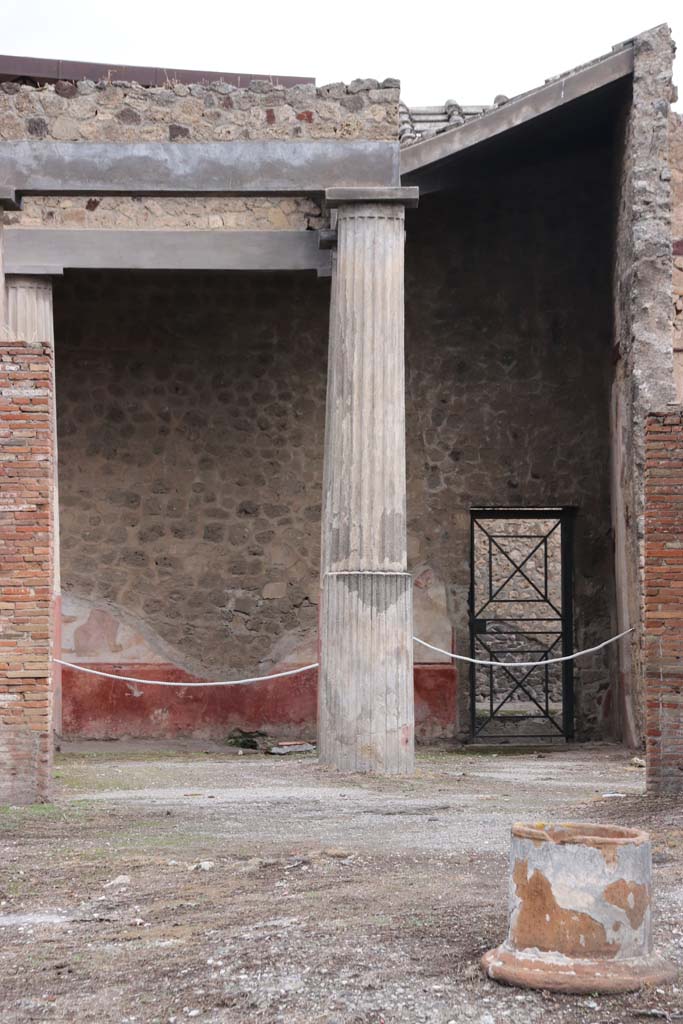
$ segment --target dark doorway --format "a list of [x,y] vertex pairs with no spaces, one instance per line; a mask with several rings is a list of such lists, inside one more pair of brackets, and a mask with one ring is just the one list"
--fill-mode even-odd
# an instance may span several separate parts
[[[552,663],[552,659],[573,654],[572,601],[572,509],[535,509],[488,508],[471,511],[470,657],[491,664],[470,665],[470,739],[480,741],[574,738],[573,661]],[[526,662],[537,662],[539,666],[521,666]]]

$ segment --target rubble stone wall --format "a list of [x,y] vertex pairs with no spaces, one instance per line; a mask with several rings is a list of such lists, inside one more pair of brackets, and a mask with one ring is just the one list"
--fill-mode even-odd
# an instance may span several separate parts
[[165,659],[202,677],[232,671],[250,674],[289,656],[300,664],[316,660],[320,514],[329,282],[310,275],[99,273],[69,273],[55,287],[62,575],[66,609],[71,594],[129,624]]
[[155,229],[234,230],[299,230],[316,229],[322,226],[320,205],[308,197],[283,198],[263,196],[233,197],[203,197],[55,196],[25,196],[20,211],[6,211],[0,215],[6,226],[71,228]]
[[674,350],[674,370],[677,402],[683,403],[683,115],[673,112],[670,117],[669,133],[670,137],[670,158],[672,193],[673,284],[674,324],[673,346]]
[[257,80],[244,89],[219,81],[203,84],[168,83],[162,87],[146,87],[133,82],[101,81],[61,82],[39,86],[9,82],[0,83],[0,140],[32,139],[37,140],[105,142],[219,142],[242,139],[342,139],[397,140],[398,132],[399,83],[396,79],[376,80],[366,79],[317,87],[311,83],[288,87]]

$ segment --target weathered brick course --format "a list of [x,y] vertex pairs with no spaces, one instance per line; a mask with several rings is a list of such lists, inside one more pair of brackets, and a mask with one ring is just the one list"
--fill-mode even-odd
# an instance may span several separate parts
[[647,790],[655,794],[683,792],[683,412],[651,414],[646,421],[645,446],[644,580],[645,584],[644,605],[643,657],[646,693]]
[[51,757],[51,705],[49,685],[51,626],[52,520],[50,509],[53,485],[53,425],[51,411],[53,357],[52,346],[6,340],[3,336],[0,343],[0,563],[0,803],[25,803],[49,798]]

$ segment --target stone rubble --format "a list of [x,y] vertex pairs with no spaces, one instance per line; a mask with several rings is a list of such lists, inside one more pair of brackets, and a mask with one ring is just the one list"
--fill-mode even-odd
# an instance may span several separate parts
[[0,83],[0,140],[49,139],[56,141],[124,142],[129,141],[215,142],[239,139],[351,139],[393,140],[396,135],[400,83],[395,79],[356,79],[347,86],[339,82],[319,87],[303,84],[287,87],[256,79],[245,89],[219,81],[202,84],[169,83],[156,88],[123,81],[98,81],[61,82],[39,86],[8,81]]

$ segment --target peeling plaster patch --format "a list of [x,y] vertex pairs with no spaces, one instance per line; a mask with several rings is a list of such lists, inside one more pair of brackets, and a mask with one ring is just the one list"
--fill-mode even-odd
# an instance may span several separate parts
[[[414,634],[426,641],[445,650],[450,650],[452,645],[453,630],[448,611],[446,585],[432,566],[422,564],[413,569],[413,612]],[[449,658],[416,644],[414,645],[413,658],[415,663],[427,663],[450,662]]]
[[67,660],[73,660],[83,664],[90,662],[116,662],[163,663],[168,659],[137,630],[123,620],[125,615],[103,605],[95,605],[67,591],[62,597],[62,639],[61,646],[62,656]]
[[[616,956],[619,951],[619,945],[608,941],[605,927],[587,912],[567,911],[556,901],[553,885],[537,868],[528,876],[528,862],[516,861],[513,873],[513,878],[519,903],[510,930],[515,947],[522,949],[534,946],[544,951],[560,951],[568,957],[579,956],[585,952],[587,939],[591,950],[601,956],[610,957]],[[544,907],[552,908],[542,916]]]
[[[649,908],[650,902],[649,886],[631,882],[627,882],[622,879],[613,883],[604,890],[603,896],[609,902],[620,908],[626,913],[632,928],[640,927]],[[619,922],[614,927],[618,931]]]

